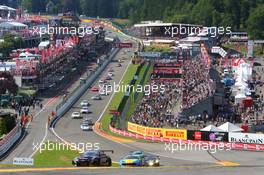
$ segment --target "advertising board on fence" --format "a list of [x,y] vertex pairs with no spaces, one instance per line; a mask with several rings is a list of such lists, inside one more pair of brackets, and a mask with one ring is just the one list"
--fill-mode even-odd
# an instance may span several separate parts
[[156,58],[161,56],[161,53],[159,52],[138,52],[138,56],[143,57]]
[[144,136],[157,137],[162,137],[170,139],[175,139],[186,140],[187,138],[187,130],[183,129],[169,129],[157,128],[147,127],[139,125],[129,122],[128,123],[128,131],[139,134]]
[[31,166],[34,165],[34,160],[31,158],[24,158],[17,157],[13,158],[13,164],[16,165],[27,165]]
[[188,130],[187,132],[187,136],[188,140],[195,140],[208,141],[212,141],[227,142],[228,140],[228,133],[224,132],[217,132],[201,131],[196,131]]
[[235,143],[239,143],[256,144],[264,144],[264,134],[260,134],[246,133],[235,133],[231,132],[228,134],[229,142]]

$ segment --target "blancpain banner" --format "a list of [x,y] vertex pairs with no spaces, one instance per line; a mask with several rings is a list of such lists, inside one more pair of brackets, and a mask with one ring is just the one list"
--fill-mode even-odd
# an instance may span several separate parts
[[22,158],[17,157],[13,158],[13,164],[16,165],[34,165],[34,160],[31,158]]
[[230,132],[228,138],[229,136],[229,142],[238,143],[257,144],[264,144],[264,134],[260,134],[244,133],[234,133]]

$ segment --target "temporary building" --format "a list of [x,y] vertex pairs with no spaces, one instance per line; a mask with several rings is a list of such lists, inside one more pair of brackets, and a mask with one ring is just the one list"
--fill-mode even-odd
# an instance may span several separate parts
[[26,29],[28,26],[22,23],[16,22],[4,22],[0,23],[0,29],[5,30],[15,30],[20,31]]
[[223,124],[218,127],[218,129],[219,129],[225,132],[242,132],[243,130],[243,129],[229,122],[227,122]]
[[209,125],[204,128],[199,131],[212,131],[219,132],[224,131],[220,129],[213,125]]
[[235,104],[242,104],[244,99],[246,98],[246,95],[243,93],[238,93],[235,97]]

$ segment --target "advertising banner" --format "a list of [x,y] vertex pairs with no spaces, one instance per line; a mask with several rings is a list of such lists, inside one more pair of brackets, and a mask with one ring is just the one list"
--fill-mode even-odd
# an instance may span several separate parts
[[133,44],[132,46],[132,43],[116,43],[116,48],[132,48]]
[[247,55],[248,59],[249,57],[253,57],[253,53],[254,41],[252,40],[248,40],[247,49],[248,53]]
[[153,66],[156,67],[180,67],[183,65],[179,63],[157,63]]
[[187,138],[187,130],[181,129],[169,129],[157,128],[147,127],[139,125],[129,122],[128,123],[128,131],[139,134],[144,136],[155,137],[161,137],[171,139],[177,139],[186,140]]
[[132,132],[137,133],[137,125],[132,123],[128,122],[128,131]]
[[228,140],[228,133],[224,132],[217,132],[201,131],[196,131],[188,130],[187,132],[187,136],[188,140],[196,140],[207,141],[211,141],[215,142],[216,141],[223,142],[227,142]]
[[146,131],[146,135],[149,136],[158,137],[162,137],[162,129],[160,128],[148,128],[147,126]]
[[145,57],[156,58],[161,56],[161,53],[159,52],[138,52],[138,56],[143,57]]
[[187,140],[187,130],[181,129],[163,129],[163,137],[165,138],[178,139],[183,140]]
[[182,74],[182,70],[181,69],[173,68],[154,68],[153,72],[156,74]]
[[264,144],[264,134],[260,134],[246,133],[233,133],[231,132],[228,134],[229,142],[235,143],[239,143],[256,144]]

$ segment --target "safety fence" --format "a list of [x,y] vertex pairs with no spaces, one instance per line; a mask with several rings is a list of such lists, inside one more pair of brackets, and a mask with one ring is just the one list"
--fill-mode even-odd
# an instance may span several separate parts
[[21,136],[22,132],[22,127],[21,127],[18,125],[14,128],[5,136],[4,137],[0,142],[0,158],[4,155],[5,155],[8,150],[18,141]]
[[[128,130],[133,130],[134,132],[130,131],[120,130],[113,127],[109,126],[110,131],[116,134],[127,137],[135,139],[139,139],[154,142],[158,142],[178,144],[187,145],[185,144],[194,145],[198,144],[202,146],[207,146],[209,145],[220,148],[220,147],[228,149],[240,150],[255,151],[264,151],[264,142],[261,141],[261,139],[264,139],[264,134],[238,133],[231,133],[231,138],[228,138],[229,142],[218,140],[220,141],[201,140],[203,136],[202,132],[198,131],[189,131],[185,129],[173,129],[155,128],[147,127],[131,123],[130,122]],[[203,132],[210,139],[216,138],[220,136],[225,137],[223,140],[227,139],[221,132]],[[196,140],[190,140],[189,137],[197,137]],[[197,132],[197,136],[193,135],[194,132]],[[240,143],[242,142],[253,142],[251,143]],[[231,142],[236,140],[238,142]],[[256,136],[257,135],[260,137],[256,138]],[[229,135],[230,133],[225,133]]]
[[104,62],[89,76],[84,80],[83,79],[83,83],[81,84],[65,99],[56,107],[56,112],[54,116],[54,117],[51,118],[49,122],[50,127],[54,127],[56,123],[56,121],[66,113],[78,100],[92,84],[103,71],[106,67],[112,60],[117,53],[118,53],[119,49],[116,49],[112,51],[110,55],[107,59],[104,59]]

